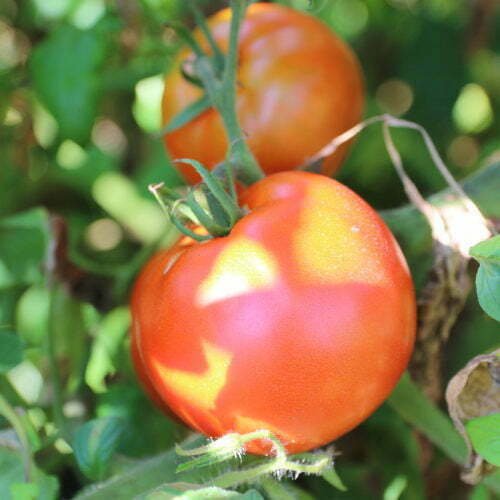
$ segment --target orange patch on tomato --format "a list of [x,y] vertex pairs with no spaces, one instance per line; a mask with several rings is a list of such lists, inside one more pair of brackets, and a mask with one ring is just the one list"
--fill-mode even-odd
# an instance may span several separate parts
[[271,287],[275,283],[278,272],[278,266],[274,258],[262,245],[248,238],[243,237],[233,239],[218,256],[207,278],[203,280],[198,289],[196,297],[197,305],[206,306],[233,297],[243,295],[252,291]]

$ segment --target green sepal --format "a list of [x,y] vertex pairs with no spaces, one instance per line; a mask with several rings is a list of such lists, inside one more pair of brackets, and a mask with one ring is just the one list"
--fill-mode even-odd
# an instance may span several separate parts
[[229,217],[229,225],[232,227],[236,221],[241,217],[241,210],[229,194],[225,190],[219,179],[218,179],[212,174],[198,161],[190,159],[179,159],[174,161],[177,163],[185,163],[193,167],[200,176],[201,176],[207,187],[223,208]]
[[187,61],[183,61],[180,65],[179,69],[182,76],[186,81],[198,87],[203,89],[204,88],[202,80],[195,74],[188,71],[187,70],[185,66],[186,62]]
[[179,200],[173,204],[171,209],[169,213],[170,219],[176,228],[182,233],[196,241],[201,242],[209,240],[213,238],[212,235],[201,235],[196,233],[190,229],[184,224],[183,224],[179,218],[176,214],[175,211],[179,203],[185,203],[185,200]]
[[230,226],[230,220],[226,212],[213,194],[205,185],[202,185],[202,190],[205,196],[210,211],[216,222],[224,226]]
[[191,190],[188,194],[186,198],[186,203],[192,211],[199,221],[201,225],[205,227],[209,233],[215,236],[223,236],[227,234],[230,230],[230,226],[218,224],[214,217],[209,216],[205,211],[200,205],[196,199],[193,191]]
[[205,56],[203,50],[198,42],[189,29],[181,23],[173,21],[166,23],[166,26],[172,28],[182,41],[183,41],[189,46],[196,56],[203,57]]
[[162,136],[168,133],[174,132],[193,120],[212,107],[210,100],[206,94],[205,94],[197,100],[193,102],[173,117],[165,127],[161,130],[160,135]]

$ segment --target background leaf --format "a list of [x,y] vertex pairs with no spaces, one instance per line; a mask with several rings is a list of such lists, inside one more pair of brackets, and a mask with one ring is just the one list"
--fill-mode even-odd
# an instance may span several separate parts
[[249,490],[244,493],[240,493],[216,487],[199,487],[201,486],[185,483],[176,483],[163,487],[145,496],[145,500],[169,500],[173,499],[184,500],[222,500],[226,499],[231,500],[264,500],[263,496],[255,490]]
[[476,452],[493,465],[500,467],[500,412],[495,414],[487,415],[471,420],[466,423],[466,428]]
[[97,115],[99,100],[101,94],[99,72],[106,54],[106,42],[96,29],[84,31],[69,25],[62,25],[34,50],[31,60],[31,71],[35,88],[42,101],[58,122],[62,136],[83,144],[88,140],[91,128]]
[[0,330],[0,373],[5,373],[20,363],[23,357],[23,345],[19,336],[12,332]]
[[[59,488],[59,484],[57,478],[43,473],[40,469],[36,469],[32,483],[26,483],[23,472],[23,465],[21,457],[17,452],[8,449],[4,447],[0,447],[0,498],[7,500],[54,500],[58,498]],[[27,496],[31,493],[36,493],[36,496]]]
[[458,463],[463,463],[467,455],[466,447],[461,437],[455,430],[449,418],[437,408],[425,397],[421,391],[411,380],[410,376],[406,373],[401,379],[389,398],[388,403],[404,420],[410,423],[422,432],[437,446],[447,455]]
[[479,303],[486,312],[492,317],[500,322],[500,235],[496,235],[490,239],[480,243],[471,248],[470,255],[480,262],[480,267],[477,273],[476,282]]
[[18,285],[26,285],[40,282],[42,278],[41,266],[46,254],[49,238],[49,234],[47,213],[44,209],[36,208],[28,211],[0,219],[0,290]]
[[73,444],[73,448],[76,460],[81,471],[87,476],[92,479],[102,479],[108,470],[109,463],[119,443],[120,438],[124,429],[124,424],[121,419],[114,417],[108,417],[91,420],[79,428],[76,432]]
[[86,367],[85,378],[86,383],[93,389],[95,393],[100,393],[106,391],[106,386],[104,380],[106,376],[115,372],[118,353],[122,346],[123,340],[127,332],[130,325],[130,316],[128,308],[122,307],[112,311],[105,316],[96,331],[96,336],[92,346],[90,357]]

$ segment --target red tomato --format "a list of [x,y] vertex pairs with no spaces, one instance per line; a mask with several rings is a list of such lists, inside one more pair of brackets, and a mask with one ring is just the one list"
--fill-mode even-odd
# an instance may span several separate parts
[[[357,123],[361,117],[364,99],[362,77],[359,64],[352,50],[331,32],[329,28],[314,17],[277,4],[256,3],[249,7],[240,33],[237,107],[240,123],[247,137],[249,145],[266,174],[293,169],[301,165],[334,137]],[[214,109],[210,109],[179,129],[165,136],[165,145],[173,158],[194,158],[210,168],[224,160],[228,146],[226,136],[220,117]],[[163,99],[163,122],[167,123],[188,105],[201,96],[202,90],[184,79],[179,70],[180,63],[192,54],[187,50],[180,52],[176,69],[166,78]],[[223,50],[227,50],[230,15],[228,8],[208,19],[212,32]],[[324,165],[324,173],[329,175],[337,170],[347,150],[342,146]],[[199,181],[198,175],[189,167],[181,164],[180,169],[190,183]],[[198,29],[195,36],[202,40]]]
[[[220,436],[229,432],[244,433],[264,428],[274,432],[291,452],[300,452],[324,445],[355,427],[375,410],[390,393],[406,366],[413,347],[416,326],[414,289],[405,260],[392,234],[374,210],[345,186],[324,176],[302,172],[285,172],[268,177],[253,185],[242,194],[241,202],[250,212],[237,222],[229,235],[199,244],[184,236],[173,249],[159,253],[148,263],[138,279],[132,297],[133,332],[148,376],[161,399],[189,426],[209,436]],[[264,453],[270,450],[266,443],[252,443],[248,451]]]
[[168,416],[176,418],[174,414],[170,410],[163,401],[155,389],[146,373],[146,370],[137,345],[138,336],[131,336],[131,342],[130,349],[132,362],[142,388],[149,398],[159,410],[160,410]]

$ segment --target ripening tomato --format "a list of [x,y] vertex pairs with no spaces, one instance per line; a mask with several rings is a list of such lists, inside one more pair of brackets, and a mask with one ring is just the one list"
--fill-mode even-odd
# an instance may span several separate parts
[[[237,79],[237,107],[240,123],[246,135],[250,147],[266,174],[297,168],[334,137],[357,123],[361,117],[364,99],[362,77],[359,64],[352,50],[331,32],[329,28],[314,17],[277,4],[256,3],[250,6],[242,26],[239,43],[239,67]],[[165,136],[166,147],[173,158],[194,158],[210,168],[225,159],[228,144],[220,117],[214,109],[209,109],[188,124]],[[180,71],[180,64],[192,54],[187,49],[180,53],[175,70],[166,78],[162,105],[164,123],[168,123],[177,114],[202,95],[202,89],[186,81]],[[227,49],[230,18],[230,10],[226,9],[209,18],[209,24],[216,40],[223,50]],[[347,150],[342,147],[324,163],[324,173],[330,175],[338,168]],[[192,183],[200,179],[190,167],[179,165],[185,178]],[[196,37],[203,40],[197,30]]]
[[130,350],[132,363],[140,383],[143,390],[158,409],[170,417],[175,417],[175,415],[163,401],[152,384],[148,376],[137,345],[137,337],[133,335],[131,339]]
[[[407,365],[413,346],[416,326],[414,289],[405,260],[392,234],[376,212],[354,193],[340,183],[321,175],[302,172],[284,172],[265,178],[242,193],[241,202],[250,211],[236,223],[228,236],[197,243],[187,237],[182,237],[173,248],[159,253],[145,266],[134,287],[131,305],[133,320],[132,334],[148,377],[162,401],[189,426],[209,436],[219,436],[232,431],[243,433],[264,428],[274,432],[291,452],[300,452],[324,445],[356,426],[374,411],[390,393]],[[252,443],[248,451],[264,453],[270,450],[266,443]]]

